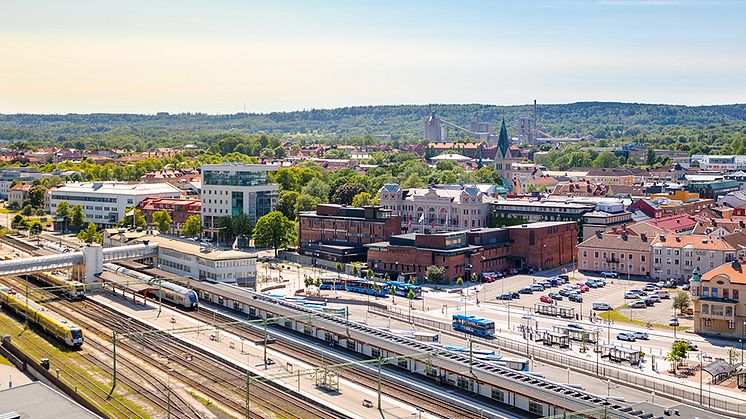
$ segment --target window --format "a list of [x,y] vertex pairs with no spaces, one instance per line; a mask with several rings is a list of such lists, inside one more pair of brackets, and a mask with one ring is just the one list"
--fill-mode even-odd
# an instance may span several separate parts
[[499,402],[505,402],[505,392],[501,390],[493,388],[492,387],[491,394],[491,398]]
[[701,310],[702,314],[709,314],[709,305],[707,304],[703,304]]
[[582,255],[585,258],[587,258],[588,254],[587,250],[583,250]]
[[354,340],[348,339],[347,342],[347,349],[352,351],[356,351],[356,343]]
[[710,326],[712,325],[712,319],[708,318],[704,319],[704,325],[709,327]]
[[544,415],[543,410],[543,404],[539,402],[533,400],[529,400],[529,412],[537,415],[542,416]]
[[379,358],[381,355],[380,349],[378,348],[373,347],[372,349],[371,347],[371,356],[374,358]]
[[728,325],[728,329],[735,329],[735,321],[728,321],[727,324]]

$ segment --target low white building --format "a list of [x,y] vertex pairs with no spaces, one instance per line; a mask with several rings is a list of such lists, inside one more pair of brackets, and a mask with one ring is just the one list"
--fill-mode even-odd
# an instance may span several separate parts
[[106,228],[114,226],[125,216],[127,208],[134,207],[147,197],[174,198],[180,198],[181,191],[176,187],[168,183],[140,183],[134,184],[122,182],[81,182],[79,183],[69,183],[52,191],[50,195],[50,212],[54,214],[60,202],[67,201],[71,208],[78,204],[83,206],[85,217],[89,222],[93,222],[99,227]]
[[238,250],[223,249],[207,244],[186,240],[175,239],[162,236],[143,236],[135,241],[148,241],[159,245],[159,252],[155,267],[179,276],[200,280],[215,282],[234,283],[240,286],[255,288],[256,284],[256,273],[257,259],[256,254]]

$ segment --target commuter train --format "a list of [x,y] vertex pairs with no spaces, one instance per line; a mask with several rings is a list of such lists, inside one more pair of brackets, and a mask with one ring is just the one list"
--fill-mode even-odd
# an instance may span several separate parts
[[460,331],[486,337],[494,336],[495,332],[495,323],[491,320],[474,316],[469,316],[462,314],[456,314],[452,316],[452,326],[454,330]]
[[166,280],[160,280],[152,276],[112,263],[104,263],[103,267],[108,270],[137,280],[145,284],[153,286],[154,290],[149,291],[150,297],[159,298],[159,289],[161,294],[160,297],[164,300],[184,308],[191,309],[196,309],[198,306],[198,297],[195,291]]
[[[86,288],[85,284],[78,281],[70,280],[51,273],[43,272],[37,272],[32,275],[42,281],[55,287],[63,292],[67,296],[73,299],[81,299],[85,298],[86,292]],[[11,256],[7,255],[3,257],[6,260],[13,260]]]
[[76,348],[82,346],[84,341],[83,332],[79,327],[54,314],[32,301],[27,301],[9,288],[5,287],[0,287],[0,302],[2,306],[10,309],[20,316],[35,324],[54,337],[68,346]]
[[86,285],[81,282],[67,279],[49,272],[39,272],[32,274],[32,275],[46,283],[56,287],[64,292],[65,295],[73,299],[83,299],[86,295]]

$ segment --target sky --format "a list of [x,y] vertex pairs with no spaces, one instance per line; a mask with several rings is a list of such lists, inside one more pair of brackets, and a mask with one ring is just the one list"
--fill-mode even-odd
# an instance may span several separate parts
[[533,0],[511,1],[372,0],[170,1],[42,0],[0,1],[0,113],[199,112],[214,114],[279,111],[384,104],[470,103],[498,104],[565,103],[580,101],[616,101],[697,105],[746,102],[746,1],[732,0]]

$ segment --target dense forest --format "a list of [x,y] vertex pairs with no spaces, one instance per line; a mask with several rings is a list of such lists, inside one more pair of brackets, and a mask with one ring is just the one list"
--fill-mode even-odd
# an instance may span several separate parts
[[[504,116],[511,135],[515,135],[519,117],[531,115],[531,105],[503,106],[472,104],[459,105],[426,105],[368,106],[259,114],[243,113],[224,115],[158,113],[154,115],[122,114],[88,114],[42,115],[24,114],[0,115],[0,142],[57,143],[73,147],[88,146],[129,146],[135,149],[192,143],[208,146],[227,132],[240,133],[264,133],[285,140],[301,142],[347,142],[362,138],[411,142],[422,138],[423,120],[431,111],[457,124],[467,125],[473,117],[496,125]],[[746,104],[703,106],[689,106],[599,102],[582,103],[538,105],[538,118],[545,131],[555,136],[574,135],[607,140],[612,145],[631,142],[656,143],[665,148],[688,150],[719,149],[746,134]]]

